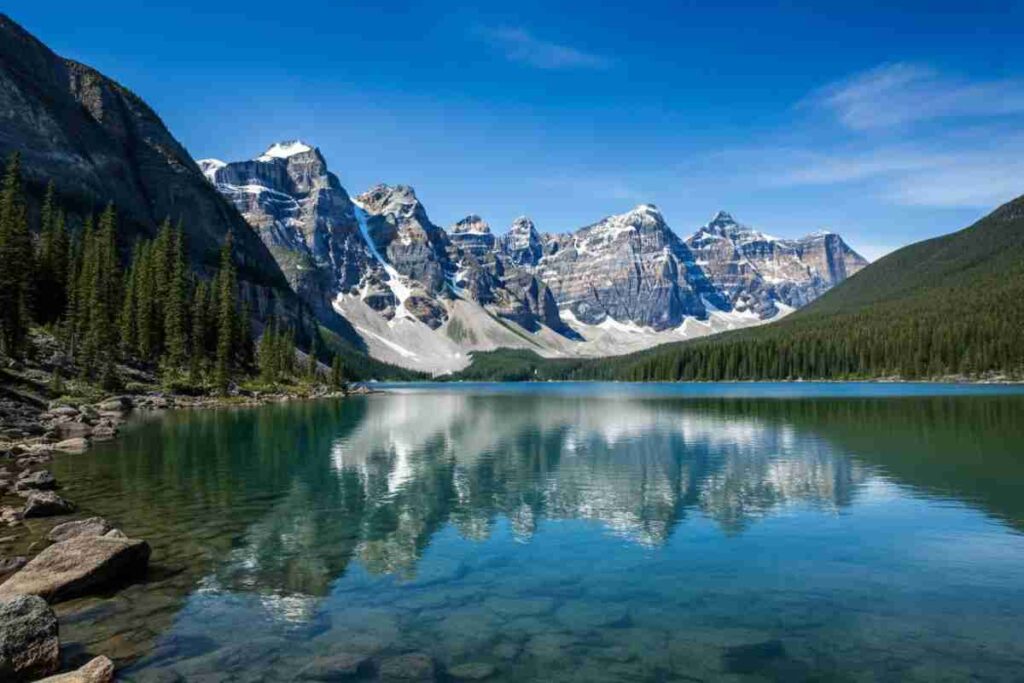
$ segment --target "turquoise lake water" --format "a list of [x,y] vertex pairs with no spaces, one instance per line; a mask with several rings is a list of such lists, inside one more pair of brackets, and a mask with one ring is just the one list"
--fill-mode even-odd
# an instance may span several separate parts
[[554,384],[429,384],[386,387],[387,394],[232,410],[169,413],[136,420],[117,441],[54,462],[54,472],[86,514],[100,514],[153,545],[153,565],[145,585],[62,605],[62,640],[72,661],[103,653],[117,658],[125,681],[299,681],[343,655],[366,659],[359,675],[371,681],[399,654],[420,653],[435,661],[437,681],[472,675],[496,681],[786,681],[1021,680],[1024,671],[1024,389],[992,386],[809,383],[696,385]]

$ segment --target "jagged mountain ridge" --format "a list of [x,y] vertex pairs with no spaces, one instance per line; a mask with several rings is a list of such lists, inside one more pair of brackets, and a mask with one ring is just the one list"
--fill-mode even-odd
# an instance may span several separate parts
[[445,229],[433,223],[412,187],[379,185],[351,199],[316,147],[300,140],[276,143],[252,160],[227,163],[213,159],[199,162],[209,180],[236,205],[274,254],[292,285],[319,312],[329,306],[352,322],[375,355],[394,363],[435,371],[452,371],[468,363],[468,352],[507,346],[532,349],[549,356],[606,355],[763,322],[805,304],[867,263],[835,235],[814,235],[798,240],[779,240],[740,225],[723,212],[685,241],[672,231],[655,205],[646,204],[570,233],[541,234],[529,217],[519,217],[505,234],[498,236],[481,216],[472,213]]

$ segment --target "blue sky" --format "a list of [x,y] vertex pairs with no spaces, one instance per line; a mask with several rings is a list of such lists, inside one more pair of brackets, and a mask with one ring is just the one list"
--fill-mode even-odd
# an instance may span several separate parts
[[253,158],[275,140],[301,138],[319,146],[347,189],[354,195],[379,182],[412,184],[435,222],[446,226],[469,212],[479,213],[502,233],[517,214],[531,215],[541,230],[564,232],[643,202],[656,203],[675,230],[685,237],[720,208],[769,233],[793,237],[827,226],[871,258],[900,245],[962,227],[1024,190],[1024,2],[860,2],[843,9],[838,3],[538,2],[495,3],[486,9],[458,2],[433,3],[225,2],[107,2],[89,5],[52,0],[45,3],[18,3],[9,13],[60,54],[89,63],[133,89],[153,105],[194,157]]

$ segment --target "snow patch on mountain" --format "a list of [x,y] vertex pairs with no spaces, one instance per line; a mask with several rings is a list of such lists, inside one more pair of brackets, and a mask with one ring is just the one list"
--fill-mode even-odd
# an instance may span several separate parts
[[290,141],[276,143],[270,146],[261,156],[257,157],[257,161],[269,161],[273,159],[286,159],[295,155],[312,151],[312,147],[303,142],[298,140]]
[[395,319],[409,315],[408,309],[404,305],[406,300],[411,296],[411,289],[403,282],[399,273],[381,254],[370,234],[365,210],[353,199],[355,217],[359,226],[360,233],[363,238],[370,253],[389,277],[385,283],[396,298],[397,302]]

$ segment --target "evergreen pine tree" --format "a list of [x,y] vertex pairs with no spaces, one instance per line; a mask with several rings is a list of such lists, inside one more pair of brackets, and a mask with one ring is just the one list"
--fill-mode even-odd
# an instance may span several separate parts
[[172,369],[178,369],[184,366],[187,353],[186,302],[187,292],[187,266],[185,252],[185,238],[183,229],[179,226],[171,235],[171,261],[167,274],[167,287],[164,293],[164,317],[163,321],[165,345],[165,365]]
[[233,369],[234,349],[236,326],[236,275],[232,255],[232,239],[229,231],[221,251],[220,266],[217,278],[217,337],[215,379],[217,390],[222,393],[226,393]]
[[207,283],[202,280],[198,280],[193,288],[191,309],[192,313],[190,339],[189,374],[189,381],[193,386],[198,385],[205,370],[208,353],[208,320],[209,316],[208,293],[209,289]]
[[15,152],[10,157],[0,192],[0,350],[11,356],[20,356],[24,349],[28,331],[27,304],[30,280],[32,273],[33,249],[27,221],[27,215],[21,180],[20,165],[20,155]]

